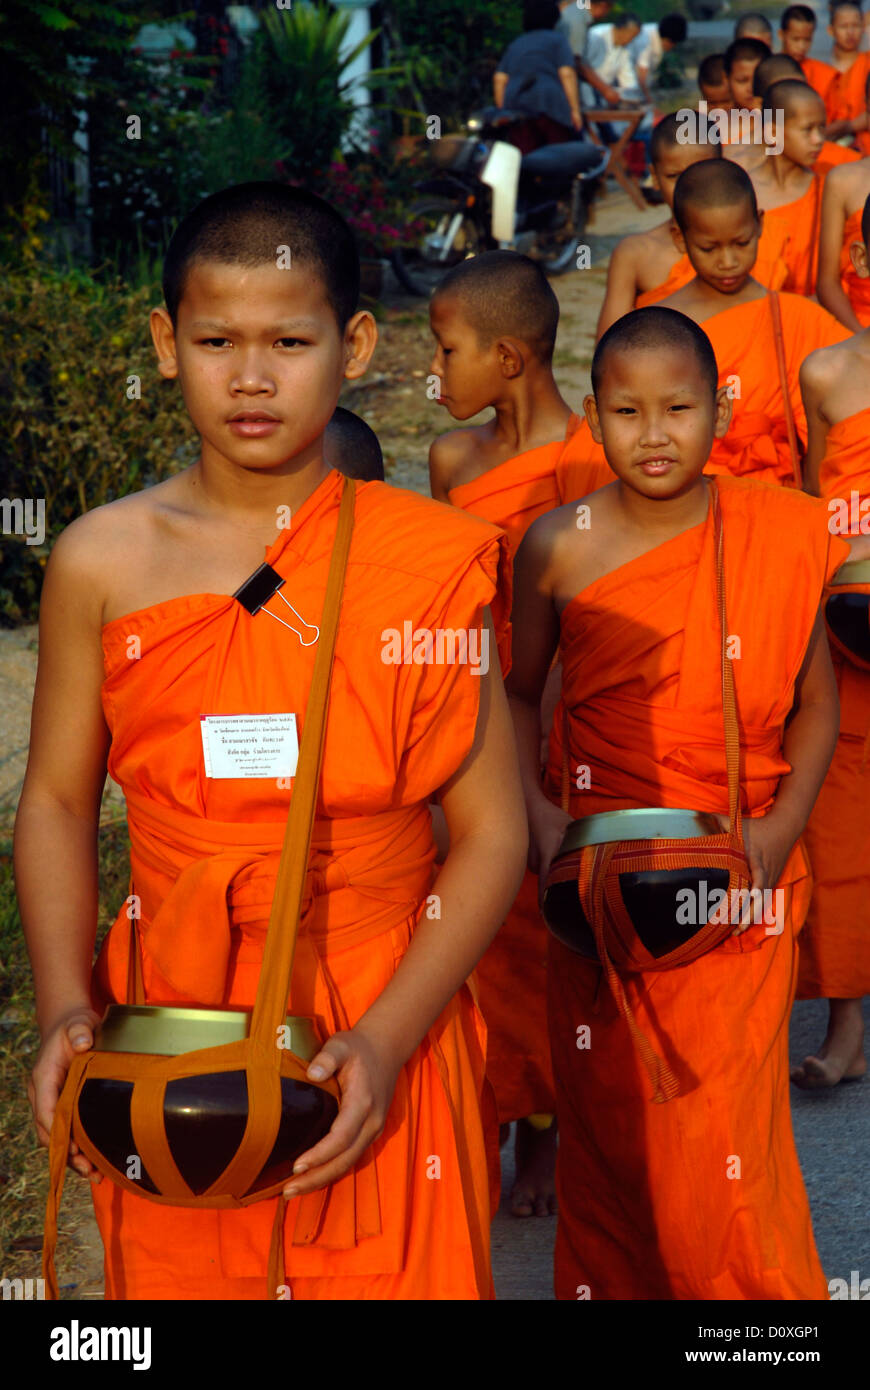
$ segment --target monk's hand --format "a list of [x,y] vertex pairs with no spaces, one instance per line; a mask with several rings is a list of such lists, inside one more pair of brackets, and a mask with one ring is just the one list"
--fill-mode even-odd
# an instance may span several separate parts
[[[40,1145],[48,1147],[55,1110],[73,1057],[92,1048],[94,1041],[94,1030],[101,1016],[89,1007],[78,1007],[67,1012],[47,1028],[28,1083],[28,1093]],[[70,1141],[68,1164],[73,1170],[95,1182],[102,1180],[99,1172],[80,1151],[77,1145]]]
[[539,875],[539,901],[542,900],[544,888],[551,863],[558,853],[567,827],[572,819],[569,814],[542,797],[529,811],[530,844],[528,860],[529,869]]
[[[744,846],[752,877],[751,888],[761,890],[774,889],[782,874],[788,856],[800,832],[785,817],[777,815],[775,809],[762,817],[742,820]],[[734,935],[740,934],[753,924],[751,907],[748,903],[743,911],[740,924],[735,928]]]
[[341,1101],[338,1115],[327,1135],[317,1144],[298,1158],[294,1166],[293,1175],[284,1190],[284,1195],[291,1198],[326,1186],[346,1174],[383,1130],[401,1064],[390,1052],[360,1027],[334,1034],[310,1063],[307,1075],[317,1082],[335,1075],[341,1091]]
[[847,563],[855,563],[870,560],[870,535],[861,535],[854,537],[844,537],[848,542],[850,546],[850,555]]

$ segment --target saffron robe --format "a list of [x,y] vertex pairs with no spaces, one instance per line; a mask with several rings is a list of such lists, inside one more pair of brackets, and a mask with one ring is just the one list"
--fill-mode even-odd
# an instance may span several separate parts
[[[794,480],[770,306],[767,296],[717,313],[700,324],[712,343],[719,370],[719,385],[731,388],[733,417],[724,439],[715,439],[706,471],[792,485]],[[817,304],[794,294],[779,293],[787,382],[800,452],[806,447],[806,420],[799,388],[799,369],[806,355],[816,348],[839,342],[850,336],[849,330]]]
[[858,151],[831,141],[825,141],[814,166],[814,172],[823,177],[833,168],[845,163],[856,162],[862,157]]
[[863,327],[870,325],[870,278],[863,278],[858,275],[853,266],[850,254],[850,247],[855,241],[862,242],[861,225],[863,208],[859,208],[848,216],[843,226],[843,240],[840,261],[840,275],[842,287],[849,300],[854,313]]
[[[834,647],[832,652],[840,696],[840,730],[834,757],[804,834],[813,872],[814,888],[806,926],[801,936],[797,997],[856,998],[870,992],[870,674],[854,665]],[[830,427],[820,471],[820,492],[827,501],[838,497],[851,506],[853,490],[862,501],[870,497],[870,408],[866,408]]]
[[[539,909],[537,876],[528,871],[509,915],[477,967],[480,1003],[488,1032],[487,1076],[495,1095],[500,1125],[536,1113],[552,1113],[555,1103],[546,1014],[546,929]],[[504,529],[512,558],[529,526],[539,516],[561,504],[556,482],[556,468],[568,452],[581,419],[571,414],[564,439],[521,453],[449,492],[450,503]],[[614,476],[605,464],[606,474],[594,463],[578,465],[590,492]]]
[[[792,1132],[789,1107],[788,1022],[796,976],[796,938],[810,894],[806,858],[799,843],[789,857],[778,886],[783,890],[782,932],[775,934],[762,921],[681,969],[622,977],[635,1021],[680,1079],[685,1093],[663,1104],[651,1103],[651,1083],[597,963],[585,960],[552,939],[548,974],[551,1036],[560,1126],[556,1292],[559,1299],[827,1299],[828,1291],[818,1258]],[[686,807],[728,814],[713,523],[708,520],[589,585],[566,606],[561,619],[562,694],[569,721],[570,763],[589,767],[588,790],[571,789],[573,816],[640,806]],[[826,579],[844,559],[845,543],[828,535],[825,505],[800,493],[720,478],[729,631],[742,637],[741,659],[734,664],[741,737],[743,814],[765,814],[788,767],[781,735]],[[562,761],[557,717],[546,786],[552,801],[559,801]],[[761,532],[778,536],[775,548],[758,545]]]
[[809,85],[825,100],[828,92],[837,74],[837,70],[831,65],[815,58],[807,57],[801,60],[797,60]]
[[[504,542],[490,526],[374,480],[360,485],[331,684],[331,699],[308,882],[288,1011],[314,1018],[323,1039],[354,1025],[391,979],[424,909],[435,873],[429,798],[460,767],[472,744],[481,685],[469,663],[396,661],[389,632],[478,628],[487,603],[507,638],[499,602],[509,589]],[[210,779],[204,772],[199,718],[205,714],[294,712],[303,725],[315,650],[262,612],[252,617],[230,596],[200,594],[177,598],[119,618],[104,627],[104,712],[112,737],[108,769],[127,797],[133,888],[141,903],[139,926],[147,1002],[238,1008],[253,1004],[291,789],[288,779]],[[350,1173],[325,1190],[287,1203],[284,1265],[293,1299],[475,1299],[491,1297],[488,1236],[490,1194],[480,1104],[484,1080],[485,1028],[468,987],[462,986],[400,1073],[384,1131]],[[106,1296],[118,1299],[262,1299],[276,1199],[226,1211],[156,1206],[103,1180],[93,1195],[106,1253]],[[308,624],[320,619],[343,479],[333,469],[308,498],[265,556],[286,581],[282,591]],[[125,998],[129,924],[123,906],[94,970],[96,1006]],[[141,638],[141,659],[127,659],[130,633]],[[439,1158],[440,1181],[431,1180],[431,1156]],[[293,621],[275,598],[268,606]]]
[[870,53],[860,52],[846,73],[835,69],[834,76],[824,97],[827,121],[829,124],[840,120],[852,120],[866,110],[865,86],[870,69]]
[[763,229],[779,243],[787,274],[779,287],[790,293],[806,296],[815,295],[821,204],[824,178],[816,172],[811,184],[801,197],[779,207],[764,210]]

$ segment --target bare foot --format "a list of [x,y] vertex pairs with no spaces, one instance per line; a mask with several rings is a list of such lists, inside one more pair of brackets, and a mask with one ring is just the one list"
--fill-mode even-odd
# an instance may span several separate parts
[[843,1081],[858,1080],[866,1074],[867,1065],[863,1050],[864,1028],[860,999],[854,1000],[839,999],[829,1001],[830,1013],[827,1035],[817,1054],[806,1057],[802,1063],[791,1071],[791,1081],[804,1090],[827,1089]]
[[557,1141],[557,1127],[555,1119],[547,1129],[541,1130],[522,1118],[517,1123],[515,1145],[516,1176],[510,1197],[511,1213],[520,1217],[552,1215],[557,1211],[555,1191],[555,1165]]

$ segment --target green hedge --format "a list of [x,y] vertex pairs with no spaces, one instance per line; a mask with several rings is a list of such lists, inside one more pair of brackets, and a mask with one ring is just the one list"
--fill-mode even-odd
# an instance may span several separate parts
[[61,530],[83,512],[163,478],[196,457],[199,443],[185,412],[178,386],[159,377],[148,326],[149,309],[162,301],[158,286],[133,289],[121,282],[101,283],[83,270],[60,273],[44,266],[7,273],[0,291],[0,337],[6,348],[0,363],[0,474],[4,499],[44,499],[46,536],[43,545],[30,545],[22,536],[0,533],[0,625],[35,621],[44,566],[52,543]]

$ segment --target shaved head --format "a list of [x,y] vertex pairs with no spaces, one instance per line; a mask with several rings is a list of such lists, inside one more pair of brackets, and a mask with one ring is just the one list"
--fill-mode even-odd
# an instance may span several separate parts
[[773,29],[767,18],[761,14],[751,13],[743,16],[735,23],[734,38],[757,37],[771,49],[773,38]]
[[758,211],[754,187],[748,175],[742,167],[732,160],[711,160],[692,165],[683,172],[677,181],[674,195],[673,216],[681,231],[685,232],[692,211],[696,209],[704,210],[733,207],[744,201],[754,220],[758,222]]
[[182,220],[170,240],[163,266],[163,292],[169,316],[175,325],[187,277],[194,263],[208,261],[251,268],[265,264],[278,265],[279,254],[289,255],[290,264],[310,266],[320,277],[329,303],[342,330],[356,310],[359,291],[359,257],[355,236],[341,214],[325,200],[302,188],[270,182],[252,182],[228,188],[205,198]]
[[384,480],[384,467],[382,451],[376,434],[364,420],[353,412],[337,406],[326,428],[324,439],[324,452],[327,462],[347,477],[363,481]]
[[488,347],[500,337],[511,337],[528,345],[543,364],[548,364],[552,360],[559,317],[559,303],[540,266],[528,257],[510,250],[495,250],[462,261],[442,279],[433,298],[437,300],[450,298],[456,302],[464,318],[474,330],[482,347]]
[[761,62],[770,55],[770,47],[755,37],[737,38],[726,50],[723,56],[725,72],[730,76],[735,64],[739,62]]
[[592,391],[597,400],[606,373],[608,357],[615,352],[625,353],[636,351],[659,353],[664,349],[681,351],[694,358],[701,375],[714,398],[718,389],[718,368],[711,343],[703,329],[687,316],[671,309],[658,306],[651,306],[632,311],[616,321],[604,334],[596,347],[591,368]]
[[[705,151],[704,158],[723,157],[721,145],[713,141],[706,142],[688,141],[678,138],[678,132],[684,129],[685,124],[680,118],[679,113],[673,112],[663,117],[653,128],[650,143],[650,161],[655,166],[670,150],[690,150],[701,149]],[[708,129],[715,123],[708,121]]]
[[760,62],[753,75],[753,93],[757,96],[764,96],[766,89],[774,83],[788,79],[800,81],[806,81],[799,63],[787,54],[774,54]]
[[789,78],[784,80],[776,81],[769,85],[764,93],[762,101],[762,112],[783,111],[784,119],[788,119],[807,106],[815,106],[824,114],[824,101],[804,79]]

